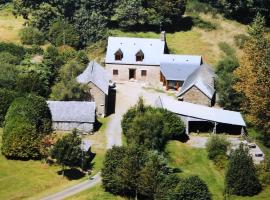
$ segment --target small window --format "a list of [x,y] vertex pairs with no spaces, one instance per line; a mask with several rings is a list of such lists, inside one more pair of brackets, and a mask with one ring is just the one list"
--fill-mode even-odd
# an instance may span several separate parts
[[147,76],[147,70],[141,70],[141,74],[142,78],[143,76]]
[[144,52],[143,54],[142,50],[139,50],[136,54],[136,61],[143,61],[144,57]]
[[113,75],[118,75],[118,70],[114,69],[113,71]]
[[119,49],[115,52],[114,56],[115,54],[115,60],[121,61],[123,58],[123,51],[122,53],[121,49]]

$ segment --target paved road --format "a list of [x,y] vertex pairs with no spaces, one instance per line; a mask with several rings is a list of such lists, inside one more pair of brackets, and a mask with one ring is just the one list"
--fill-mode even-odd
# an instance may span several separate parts
[[61,200],[78,193],[90,188],[101,182],[101,177],[100,172],[99,172],[89,180],[83,182],[68,188],[60,192],[54,194],[45,198],[44,198],[40,200]]

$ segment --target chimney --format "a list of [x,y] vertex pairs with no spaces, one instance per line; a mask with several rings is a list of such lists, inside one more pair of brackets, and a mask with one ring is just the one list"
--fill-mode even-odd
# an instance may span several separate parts
[[162,31],[160,35],[160,37],[161,41],[165,41],[166,43],[166,32],[164,31]]

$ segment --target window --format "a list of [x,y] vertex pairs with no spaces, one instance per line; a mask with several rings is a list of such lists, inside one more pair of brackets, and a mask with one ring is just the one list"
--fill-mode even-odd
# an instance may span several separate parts
[[118,70],[116,69],[113,70],[113,75],[116,75],[114,76],[118,75]]
[[144,57],[144,52],[143,54],[142,50],[139,50],[136,54],[136,61],[143,61]]
[[143,76],[147,76],[147,70],[141,70],[141,74],[142,78]]
[[121,49],[119,49],[115,52],[114,56],[115,54],[115,60],[117,60],[121,61],[123,58],[123,51],[122,53]]

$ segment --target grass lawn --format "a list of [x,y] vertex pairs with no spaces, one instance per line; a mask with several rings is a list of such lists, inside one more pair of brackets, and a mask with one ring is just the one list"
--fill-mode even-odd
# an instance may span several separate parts
[[101,185],[98,185],[88,190],[82,192],[69,198],[66,199],[68,200],[124,200],[124,198],[117,196],[115,196],[107,192],[105,192]]
[[[224,183],[224,171],[217,168],[212,162],[207,159],[207,153],[205,149],[193,148],[187,145],[177,141],[172,141],[167,145],[166,150],[169,156],[169,162],[172,167],[177,167],[182,171],[178,174],[182,177],[193,175],[197,175],[204,180],[207,184],[211,193],[213,194],[213,199],[218,200],[223,199]],[[260,200],[269,199],[270,193],[270,187],[267,187],[258,195],[251,197],[242,197],[234,196],[230,199],[237,200],[247,200],[252,199]]]
[[20,39],[18,34],[20,29],[23,28],[24,19],[21,17],[19,17],[15,18],[12,13],[12,8],[11,4],[9,4],[3,8],[0,7],[0,41],[9,42],[20,43]]

